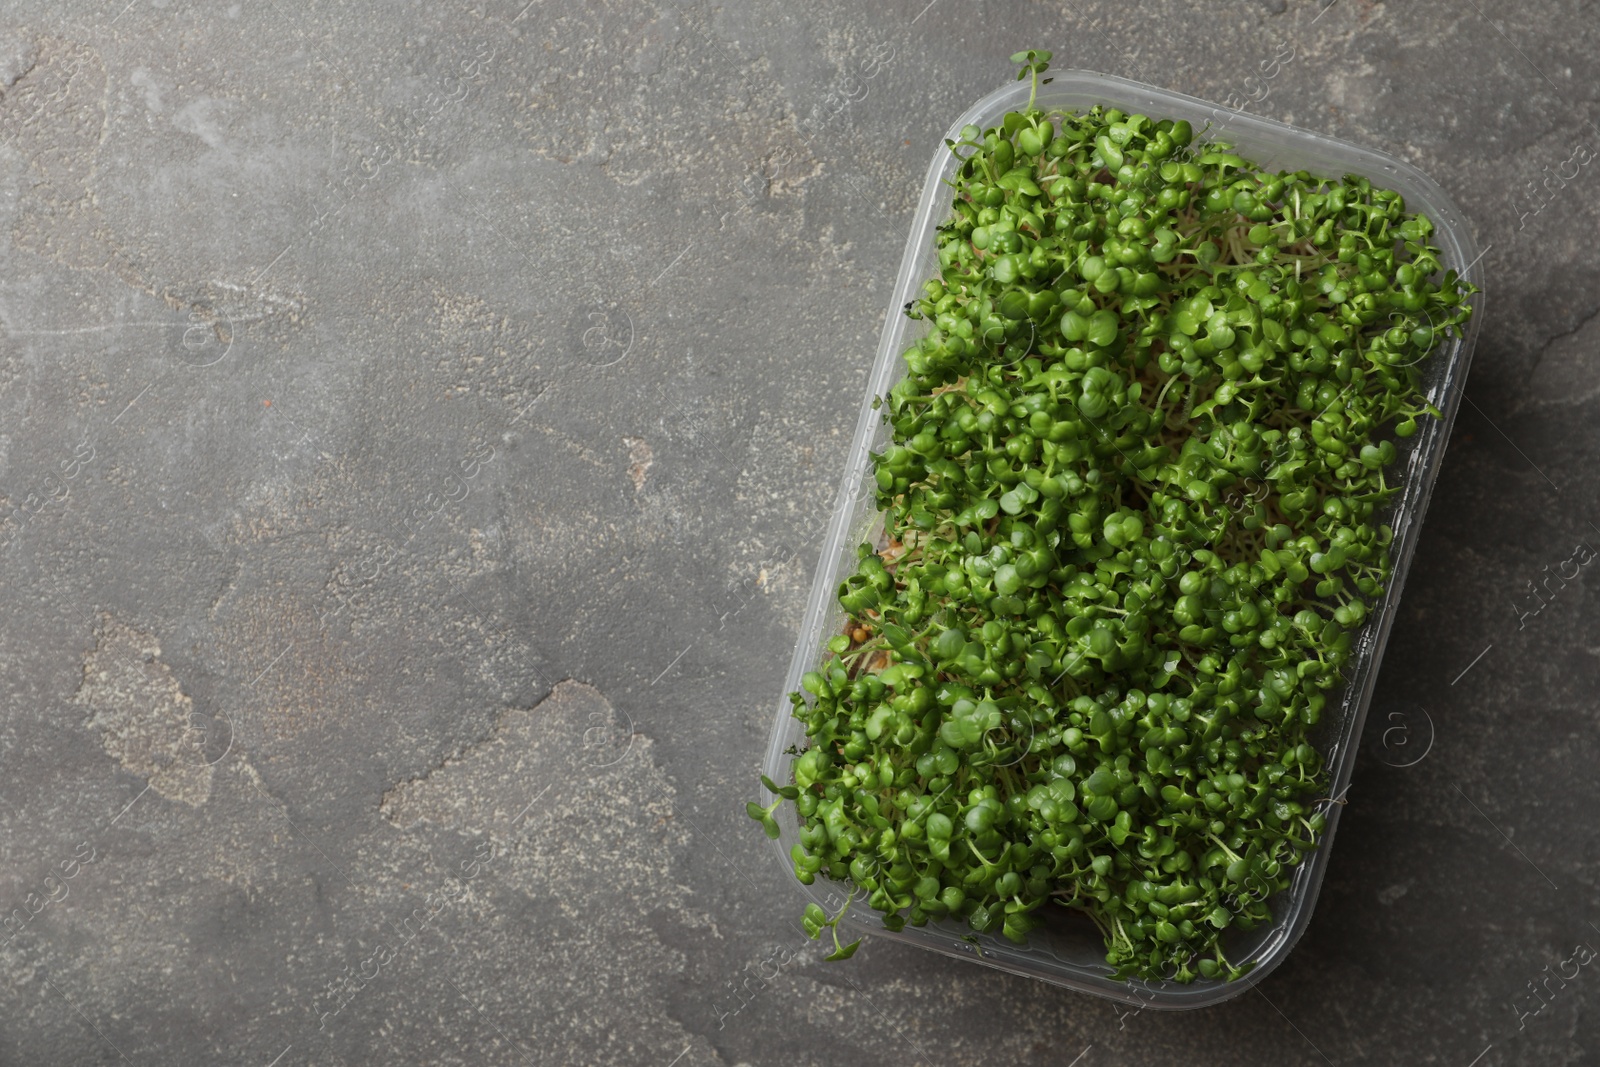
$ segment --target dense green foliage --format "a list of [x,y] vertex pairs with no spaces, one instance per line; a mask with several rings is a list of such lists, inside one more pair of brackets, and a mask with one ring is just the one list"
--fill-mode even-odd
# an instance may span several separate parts
[[[1215,143],[1195,147],[1190,125],[1097,107],[1085,114],[1046,114],[1031,104],[992,130],[964,129],[951,215],[937,233],[939,273],[906,310],[930,329],[903,354],[909,372],[884,400],[893,440],[874,460],[885,547],[860,546],[858,568],[838,592],[849,622],[792,703],[810,738],[773,807],[749,806],[775,837],[777,804],[794,802],[802,831],[792,853],[797,877],[848,879],[891,928],[948,916],[1022,942],[1047,901],[1081,910],[1097,923],[1119,976],[1237,978],[1221,935],[1271,920],[1267,901],[1320,838],[1327,777],[1312,734],[1389,573],[1390,528],[1381,523],[1397,448],[1432,411],[1415,365],[1469,317],[1472,287],[1441,268],[1430,222],[1364,178],[1266,172]],[[1016,57],[1037,86],[1048,52]]]

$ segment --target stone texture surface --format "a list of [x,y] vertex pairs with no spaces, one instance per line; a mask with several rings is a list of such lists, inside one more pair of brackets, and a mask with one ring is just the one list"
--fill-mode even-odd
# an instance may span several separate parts
[[[1537,1064],[1589,1062],[1600,1040],[1593,968],[1529,992],[1582,942],[1600,945],[1597,610],[1587,569],[1533,613],[1527,584],[1599,537],[1598,166],[1536,196],[1547,169],[1600,146],[1594,67],[1600,29],[1584,5],[1282,0],[742,2],[492,0],[452,3],[15,0],[0,15],[0,964],[0,1064],[1141,1064]],[[878,940],[835,967],[797,933],[798,898],[745,814],[925,166],[951,118],[1009,77],[1008,54],[1032,45],[1074,65],[1157,83],[1395,153],[1437,178],[1473,221],[1489,281],[1475,368],[1391,640],[1372,715],[1432,740],[1412,767],[1363,753],[1310,932],[1260,990],[1196,1014],[1142,1012]]]

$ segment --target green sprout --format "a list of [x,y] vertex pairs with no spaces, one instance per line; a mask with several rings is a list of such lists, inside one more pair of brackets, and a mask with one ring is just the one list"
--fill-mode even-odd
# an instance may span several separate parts
[[[808,736],[772,806],[748,810],[776,838],[775,809],[793,804],[799,833],[790,853],[797,879],[849,882],[891,929],[948,919],[1022,943],[1048,908],[1080,911],[1101,930],[1112,975],[1181,981],[1235,979],[1250,968],[1224,954],[1223,938],[1273,921],[1269,902],[1323,837],[1329,777],[1314,732],[1391,577],[1389,513],[1406,439],[1440,413],[1424,393],[1425,360],[1468,323],[1474,286],[1443,266],[1430,221],[1366,178],[1264,170],[1217,142],[1197,143],[1191,124],[1097,106],[1080,115],[1034,107],[1049,52],[1025,51],[1012,58],[1034,82],[1028,107],[946,143],[958,159],[949,218],[936,231],[937,271],[906,311],[928,327],[903,353],[907,374],[881,400],[892,438],[872,464],[885,539],[857,547],[857,569],[837,590],[846,624],[790,701]],[[811,905],[807,933],[833,927],[838,958],[837,921]]]
[[1011,55],[1010,62],[1021,66],[1016,80],[1022,80],[1029,76],[1033,78],[1027,111],[1032,112],[1034,108],[1040,77],[1048,68],[1052,53],[1045,50],[1028,50]]
[[829,918],[823,908],[815,903],[808,904],[802,918],[802,925],[808,937],[814,940],[819,939],[822,929],[831,929],[835,950],[823,959],[827,961],[842,961],[854,955],[860,944],[860,938],[848,944],[841,944],[838,932],[838,925],[848,910],[854,898],[853,890],[837,914]]
[[746,810],[749,817],[762,824],[764,831],[769,838],[776,839],[780,836],[780,831],[773,814],[784,800],[796,800],[800,794],[796,786],[778,787],[767,775],[761,775],[761,782],[771,792],[778,796],[778,800],[765,808],[754,802],[747,803]]

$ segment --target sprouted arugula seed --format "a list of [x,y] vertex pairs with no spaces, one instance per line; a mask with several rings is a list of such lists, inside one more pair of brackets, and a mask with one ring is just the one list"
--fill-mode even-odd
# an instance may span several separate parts
[[[937,231],[938,272],[906,310],[929,328],[903,355],[908,372],[884,400],[893,440],[873,461],[886,547],[859,546],[857,571],[838,590],[847,623],[791,702],[809,737],[772,807],[749,810],[776,837],[775,809],[792,802],[801,828],[791,854],[797,878],[847,880],[891,930],[948,918],[1022,943],[1048,903],[1081,911],[1097,924],[1117,977],[1234,979],[1245,971],[1224,955],[1224,934],[1270,922],[1269,901],[1322,836],[1328,775],[1311,733],[1391,572],[1383,506],[1396,491],[1396,444],[1438,413],[1424,395],[1418,363],[1469,319],[1472,285],[1442,267],[1429,220],[1365,178],[1265,171],[1216,142],[1199,145],[1189,124],[1096,107],[1083,114],[1041,111],[1034,103],[1049,52],[1013,56],[1033,85],[1028,107],[946,143],[958,157],[951,216]],[[832,928],[839,957],[837,920],[810,906],[807,933]]]

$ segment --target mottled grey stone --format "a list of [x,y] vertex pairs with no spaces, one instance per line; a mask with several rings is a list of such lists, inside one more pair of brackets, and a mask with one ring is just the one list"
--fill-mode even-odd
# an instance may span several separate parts
[[[1593,968],[1530,992],[1582,942],[1600,944],[1595,708],[1600,652],[1587,568],[1529,616],[1527,587],[1597,531],[1597,185],[1592,165],[1535,198],[1547,171],[1600,142],[1592,68],[1600,31],[1584,9],[1540,0],[1517,7],[1306,0],[1252,4],[900,0],[878,5],[487,0],[472,4],[17,0],[0,17],[0,873],[0,1063],[11,1064],[1024,1064],[1197,1063],[1502,1065],[1588,1062],[1597,1040]],[[951,119],[1010,77],[1010,52],[1054,47],[1057,65],[1105,70],[1214,100],[1258,96],[1252,111],[1398,154],[1437,178],[1472,220],[1489,279],[1475,367],[1390,643],[1373,711],[1431,723],[1432,748],[1407,768],[1363,751],[1310,932],[1259,991],[1197,1014],[1127,1013],[1105,1002],[878,940],[834,966],[798,930],[799,897],[745,814],[924,171]]]

